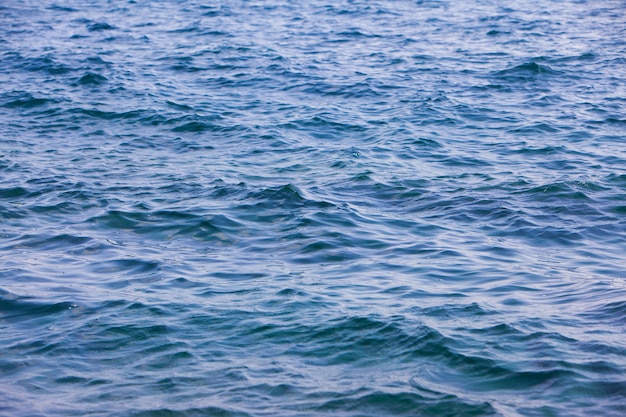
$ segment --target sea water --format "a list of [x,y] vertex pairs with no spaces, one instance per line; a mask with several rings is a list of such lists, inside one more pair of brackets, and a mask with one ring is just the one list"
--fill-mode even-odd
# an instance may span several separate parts
[[0,5],[0,416],[625,416],[626,406],[626,4],[622,1],[371,0],[67,1],[4,0]]

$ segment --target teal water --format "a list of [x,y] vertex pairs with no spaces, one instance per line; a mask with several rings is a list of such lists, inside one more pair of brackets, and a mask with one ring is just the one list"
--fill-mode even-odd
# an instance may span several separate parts
[[0,3],[0,416],[626,416],[626,42],[626,9],[623,1],[407,1],[158,1],[10,0]]

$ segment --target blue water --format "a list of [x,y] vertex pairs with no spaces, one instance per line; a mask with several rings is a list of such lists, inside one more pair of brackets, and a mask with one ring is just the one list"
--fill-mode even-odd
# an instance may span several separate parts
[[6,0],[0,4],[0,416],[625,416],[626,407],[626,5],[623,1],[361,0],[86,1]]

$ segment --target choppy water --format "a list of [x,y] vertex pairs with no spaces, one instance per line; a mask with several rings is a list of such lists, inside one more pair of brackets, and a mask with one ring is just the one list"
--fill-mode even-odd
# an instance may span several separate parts
[[624,416],[626,411],[626,6],[623,1],[321,1],[61,1],[7,0],[0,5],[0,416]]

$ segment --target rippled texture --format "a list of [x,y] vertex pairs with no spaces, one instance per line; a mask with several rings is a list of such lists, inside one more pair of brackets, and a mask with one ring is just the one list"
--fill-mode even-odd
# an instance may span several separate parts
[[64,1],[8,0],[0,6],[0,416],[626,416],[626,153],[625,10],[623,1],[321,1]]

